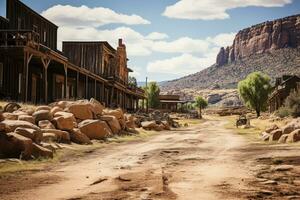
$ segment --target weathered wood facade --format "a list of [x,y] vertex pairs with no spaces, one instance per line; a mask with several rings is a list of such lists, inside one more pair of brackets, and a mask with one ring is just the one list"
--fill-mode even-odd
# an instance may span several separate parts
[[[165,112],[175,112],[182,111],[183,105],[187,103],[187,101],[184,101],[180,100],[180,96],[178,95],[160,95],[159,98],[160,102],[159,109]],[[178,110],[179,104],[181,109],[179,109]]]
[[[107,106],[118,106],[130,110],[138,109],[138,100],[144,98],[144,91],[139,88],[130,88],[128,85],[128,74],[126,48],[120,39],[119,46],[116,51],[106,42],[63,42],[63,52],[57,51],[57,26],[35,12],[18,0],[7,0],[7,19],[0,17],[0,86],[1,98],[25,102],[38,103],[46,103],[63,99],[72,99],[89,98],[93,97],[102,102]],[[123,73],[119,72],[122,67]]]
[[300,77],[296,76],[293,76],[287,75],[280,78],[277,78],[276,81],[275,85],[274,90],[269,98],[269,111],[272,112],[276,111],[277,110],[284,104],[285,100],[290,94],[293,91],[300,91]]

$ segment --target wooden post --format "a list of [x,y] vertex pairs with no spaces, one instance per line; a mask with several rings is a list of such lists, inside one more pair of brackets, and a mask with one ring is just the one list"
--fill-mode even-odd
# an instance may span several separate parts
[[103,101],[101,102],[104,102],[106,103],[105,90],[105,86],[103,81],[102,83],[102,87],[101,94],[101,98],[99,98]]
[[85,97],[87,100],[88,96],[88,77],[86,74],[85,87]]
[[94,91],[94,98],[98,100],[97,97],[97,82],[95,78],[94,83],[95,84]]
[[136,99],[136,111],[138,111],[139,107],[138,105],[139,101],[137,100],[139,100],[137,96]]
[[67,90],[67,82],[68,84],[67,79],[68,74],[67,69],[67,65],[66,64],[64,65],[65,77],[64,92],[64,98],[67,99],[68,98],[67,95],[68,97]]
[[[29,88],[28,84],[29,80],[28,82],[29,64],[32,58],[33,54],[31,54],[27,52],[25,53],[24,68],[25,68],[24,71],[24,79],[25,85],[23,87],[25,87],[24,89],[25,89],[24,101],[25,102],[29,101],[28,100],[28,86]],[[22,92],[21,90],[21,94],[24,91],[24,90]],[[22,88],[22,86],[20,87]]]
[[78,92],[79,88],[79,73],[77,70],[76,79],[76,88],[75,92],[76,92],[75,97],[77,100],[79,92],[79,90]]
[[[112,86],[111,94],[111,98],[110,103],[112,104],[116,103],[114,101],[114,86]],[[109,105],[109,107],[110,107],[110,106]]]
[[47,105],[48,101],[48,77],[47,73],[49,65],[51,61],[50,59],[45,58],[41,58],[42,64],[43,62],[43,66],[44,82],[44,92],[45,102]]

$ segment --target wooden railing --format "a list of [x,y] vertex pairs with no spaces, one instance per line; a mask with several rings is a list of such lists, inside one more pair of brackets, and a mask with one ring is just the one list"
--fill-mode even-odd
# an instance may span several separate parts
[[0,46],[29,46],[34,48],[38,48],[40,40],[39,35],[39,34],[31,30],[0,30]]

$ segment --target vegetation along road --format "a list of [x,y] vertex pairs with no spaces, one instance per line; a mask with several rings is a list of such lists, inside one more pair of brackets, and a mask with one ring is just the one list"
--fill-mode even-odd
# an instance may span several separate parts
[[143,140],[126,142],[119,144],[111,144],[82,156],[59,163],[55,166],[51,165],[41,170],[25,172],[13,175],[2,175],[0,181],[0,189],[1,199],[21,199],[28,200],[41,199],[45,200],[60,199],[79,200],[101,199],[207,199],[299,199],[300,174],[299,163],[300,165],[299,145],[268,145],[254,141],[236,133],[234,129],[225,128],[228,121],[224,118],[211,118],[189,127],[171,131],[165,131]]

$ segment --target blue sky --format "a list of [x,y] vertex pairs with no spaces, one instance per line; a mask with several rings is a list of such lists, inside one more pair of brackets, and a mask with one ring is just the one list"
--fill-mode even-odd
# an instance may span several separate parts
[[[145,80],[146,75],[151,80],[162,81],[181,77],[191,73],[198,72],[214,63],[216,54],[221,46],[231,45],[234,36],[239,30],[258,23],[300,13],[300,0],[226,0],[153,0],[149,1],[145,0],[36,0],[21,0],[27,5],[61,27],[58,33],[59,43],[63,40],[108,40],[115,48],[119,37],[123,38],[128,50],[129,66],[135,70],[133,74],[140,81]],[[0,0],[0,15],[5,16],[5,0]]]

